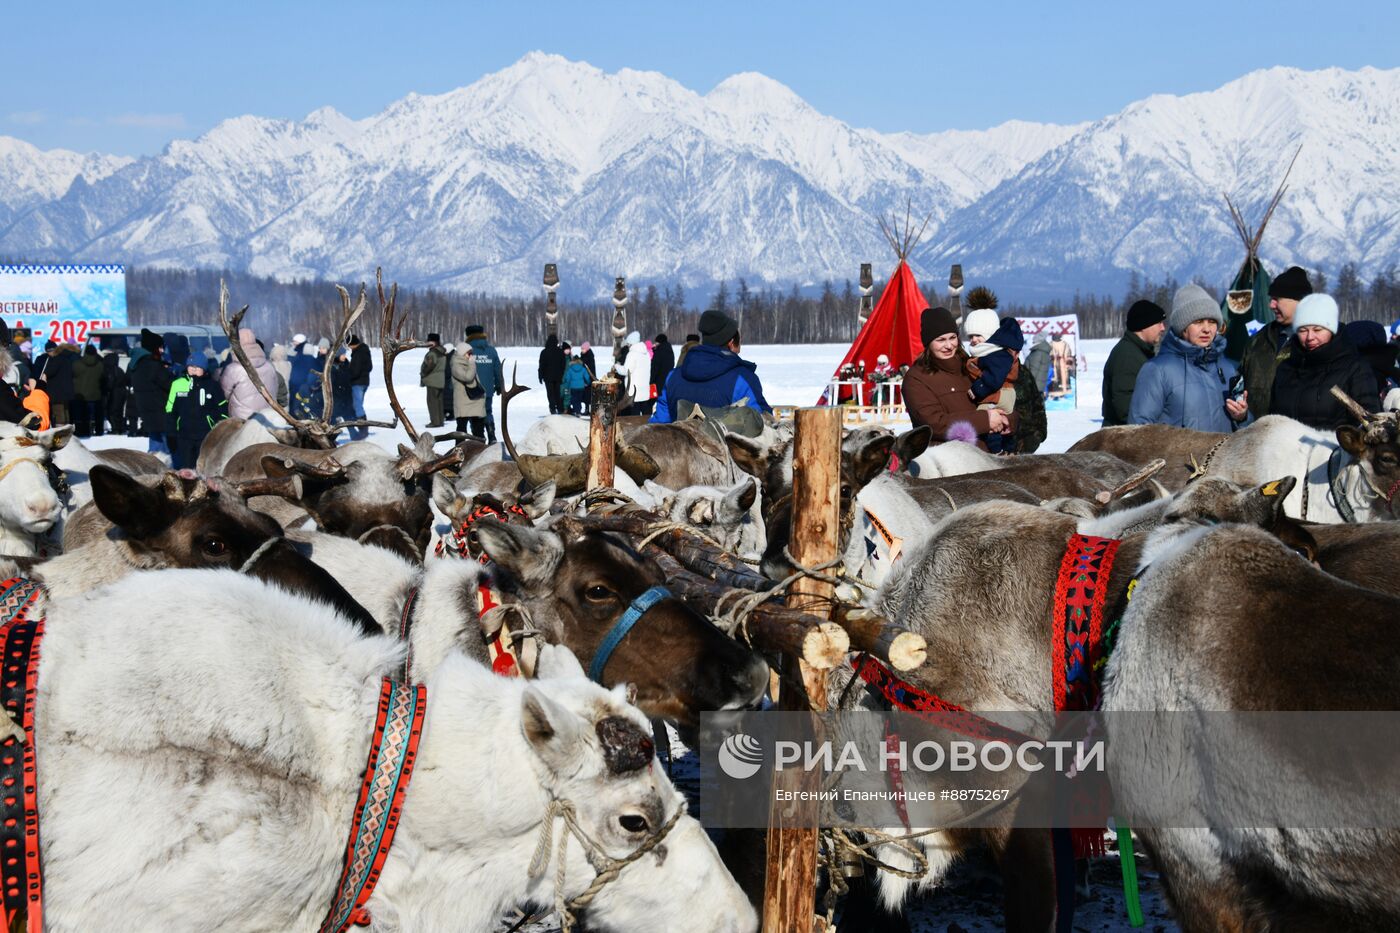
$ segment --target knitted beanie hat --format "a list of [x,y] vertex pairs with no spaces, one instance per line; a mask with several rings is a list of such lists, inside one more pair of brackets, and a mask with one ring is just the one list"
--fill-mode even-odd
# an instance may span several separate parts
[[1181,337],[1189,325],[1200,320],[1213,320],[1220,326],[1225,325],[1219,305],[1204,288],[1193,283],[1182,287],[1175,294],[1171,311],[1168,320],[1169,330]]
[[920,333],[921,341],[925,347],[938,337],[950,334],[957,334],[957,325],[950,311],[942,307],[924,309],[921,316]]
[[1306,326],[1320,326],[1334,334],[1339,330],[1339,308],[1335,300],[1331,296],[1321,293],[1313,293],[1302,298],[1294,315],[1293,324],[1295,331]]
[[990,339],[997,331],[1000,321],[996,310],[988,308],[974,310],[969,312],[965,319],[964,330],[967,336],[971,337],[975,335]]

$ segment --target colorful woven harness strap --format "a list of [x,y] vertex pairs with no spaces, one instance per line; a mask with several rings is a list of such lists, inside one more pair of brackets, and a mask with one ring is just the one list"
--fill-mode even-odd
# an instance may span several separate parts
[[[1114,539],[1076,534],[1069,536],[1057,577],[1054,596],[1052,650],[1052,691],[1055,712],[1093,711],[1099,706],[1100,691],[1096,668],[1103,652],[1104,610],[1111,573],[1121,541]],[[1071,933],[1075,910],[1075,860],[1104,854],[1104,831],[1108,817],[1106,811],[1098,825],[1058,826],[1051,831],[1057,902],[1056,928],[1061,933]],[[1109,790],[1082,773],[1074,781],[1063,780],[1056,785],[1056,803],[1067,816],[1066,820],[1084,824],[1083,814],[1108,801]]]
[[866,654],[856,667],[856,674],[879,693],[893,708],[912,713],[937,726],[967,737],[987,741],[999,741],[1014,745],[1036,740],[1020,732],[1006,727],[904,681],[874,657]]
[[426,688],[422,685],[400,683],[386,677],[382,681],[374,731],[361,789],[354,813],[342,871],[328,914],[320,928],[320,933],[343,933],[352,925],[369,925],[370,918],[365,905],[372,895],[389,852],[401,814],[402,801],[411,777],[426,710]]
[[673,595],[665,586],[653,586],[634,599],[622,616],[607,633],[595,654],[589,670],[590,679],[601,685],[603,673],[610,656],[630,631],[655,604]]
[[[3,654],[3,675],[0,679],[0,702],[9,721],[6,739],[0,743],[0,846],[6,854],[0,864],[0,901],[3,905],[3,930],[39,933],[42,929],[42,886],[34,726],[34,705],[44,617],[31,618],[32,607],[44,592],[43,585],[23,578],[10,578],[0,583],[0,650]],[[20,748],[20,728],[24,745]]]
[[[446,537],[440,538],[435,547],[435,556],[442,557],[449,552],[460,558],[465,559],[470,556],[470,529],[473,524],[486,517],[492,517],[503,522],[508,521],[507,514],[516,514],[529,519],[528,513],[518,505],[508,505],[501,509],[485,503],[472,510],[462,522],[450,531],[451,545]],[[479,559],[482,564],[489,563],[489,558],[483,553]]]

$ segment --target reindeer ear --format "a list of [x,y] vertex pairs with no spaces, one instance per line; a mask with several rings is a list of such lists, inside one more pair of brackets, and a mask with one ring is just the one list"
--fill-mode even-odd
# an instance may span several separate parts
[[554,679],[586,679],[586,675],[576,657],[568,647],[562,645],[546,644],[541,646],[536,666],[535,678],[539,680]]
[[1270,505],[1280,508],[1284,499],[1290,494],[1297,484],[1296,477],[1289,475],[1277,480],[1272,480],[1261,485],[1254,490],[1256,494],[1268,500]]
[[752,507],[756,499],[757,491],[757,482],[751,478],[746,478],[725,493],[720,503],[718,511],[718,522],[726,525],[739,522]]
[[900,470],[908,472],[909,464],[927,450],[932,438],[932,429],[926,424],[899,435],[895,440],[894,451],[899,459]]
[[737,466],[745,472],[761,481],[766,478],[768,463],[767,452],[753,441],[731,434],[726,434],[724,439],[732,458]]
[[893,435],[886,434],[875,437],[863,445],[855,454],[852,461],[853,475],[857,489],[862,488],[877,477],[885,470],[889,461],[889,456],[895,442]]
[[1366,451],[1365,434],[1362,429],[1352,425],[1341,425],[1336,430],[1337,440],[1342,448],[1349,454],[1358,458],[1362,457]]
[[582,740],[580,720],[567,709],[549,697],[547,693],[535,685],[525,687],[522,698],[522,730],[527,742],[546,766],[556,775],[568,774],[575,770],[574,764],[581,750]]
[[151,487],[118,470],[99,464],[92,467],[88,475],[94,502],[100,513],[132,539],[147,540],[168,528],[178,513],[178,506],[172,502],[162,487]]
[[75,429],[73,425],[65,425],[46,431],[30,432],[30,436],[46,449],[56,451],[65,447],[71,438]]
[[457,497],[453,481],[441,473],[434,473],[432,477],[432,500],[439,510],[450,519],[454,519],[454,507]]
[[542,530],[493,521],[482,522],[475,526],[480,544],[488,557],[497,565],[498,569],[522,584],[528,590],[548,590],[564,554],[564,545],[558,534],[548,530]]
[[661,485],[652,480],[648,479],[641,486],[643,492],[652,499],[656,507],[668,514],[671,507],[667,500],[673,495],[673,490]]
[[556,497],[557,483],[551,478],[519,498],[518,504],[533,521],[548,514]]

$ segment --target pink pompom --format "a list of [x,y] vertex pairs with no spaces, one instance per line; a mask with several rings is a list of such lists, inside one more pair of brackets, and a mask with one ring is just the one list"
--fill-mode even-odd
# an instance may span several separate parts
[[965,421],[958,421],[950,425],[946,433],[946,441],[960,441],[974,445],[978,442],[978,435],[973,425]]

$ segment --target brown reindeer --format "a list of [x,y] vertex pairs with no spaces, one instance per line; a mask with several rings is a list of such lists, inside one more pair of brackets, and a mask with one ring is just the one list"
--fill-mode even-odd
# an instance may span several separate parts
[[[666,583],[660,568],[618,537],[585,529],[565,516],[547,530],[500,522],[481,522],[476,526],[483,550],[491,558],[491,573],[504,598],[523,606],[536,627],[555,634],[549,640],[569,645],[587,670],[603,641],[630,603],[650,588]],[[603,671],[605,683],[627,682],[636,686],[638,704],[650,715],[674,722],[689,735],[698,727],[698,711],[742,708],[758,701],[768,689],[768,668],[761,658],[729,637],[678,598],[669,597],[656,604],[618,645]]]
[[[419,566],[383,549],[321,532],[294,531],[288,534],[311,559],[331,573],[389,631],[397,633],[405,616],[411,620],[409,640],[415,657],[429,658],[441,654],[449,642],[484,664],[490,664],[488,644],[507,620],[517,644],[527,640],[568,646],[588,667],[603,637],[638,596],[663,580],[659,567],[619,539],[597,533],[582,535],[575,524],[566,523],[558,530],[534,528],[511,521],[482,520],[473,525],[482,551],[493,561],[489,569],[472,560],[431,559]],[[635,684],[638,704],[650,717],[667,718],[692,735],[703,711],[744,707],[754,703],[767,688],[767,669],[763,662],[678,599],[664,599],[649,610],[624,638],[602,671],[604,685]],[[496,596],[505,608],[478,616],[481,572],[491,573]]]
[[396,550],[411,560],[422,561],[431,539],[432,513],[426,486],[437,472],[460,465],[468,449],[461,444],[440,457],[431,454],[432,436],[424,434],[414,449],[401,446],[397,460],[377,445],[367,442],[353,442],[331,452],[260,444],[237,452],[225,467],[225,478],[242,481],[298,475],[303,480],[304,496],[298,503],[256,500],[253,505],[270,513],[287,528],[299,524],[309,515],[325,531]]
[[1152,424],[1116,426],[1101,429],[1088,435],[1070,447],[1070,453],[1098,452],[1109,453],[1134,466],[1143,466],[1154,459],[1164,459],[1167,465],[1156,478],[1168,490],[1174,492],[1183,489],[1200,467],[1206,464],[1212,452],[1229,435],[1198,431],[1173,426]]
[[[1400,615],[1400,597],[1350,584],[1309,564],[1257,529],[1235,525],[1204,529],[1153,545],[1151,566],[1139,582],[1108,666],[1103,697],[1104,710],[1385,711],[1400,709],[1400,642],[1394,622]],[[1347,793],[1388,798],[1394,790],[1372,785],[1358,772],[1320,777],[1305,766],[1296,743],[1259,728],[1246,748],[1201,737],[1169,762],[1108,757],[1115,795],[1127,808],[1150,807],[1163,797],[1162,774],[1172,776],[1171,798],[1186,808],[1171,825],[1210,827],[1199,829],[1136,827],[1159,870],[1184,932],[1222,931],[1400,929],[1400,888],[1388,881],[1400,867],[1400,835],[1389,822],[1374,822],[1375,829],[1333,829],[1290,826],[1291,805],[1275,796],[1285,787],[1293,800],[1331,798]],[[1242,792],[1280,811],[1277,819],[1240,829],[1218,814],[1230,812],[1232,795]],[[1278,780],[1262,785],[1240,770],[1260,765]],[[1116,721],[1107,720],[1112,741]]]
[[[1067,540],[1080,527],[1072,516],[1014,502],[986,502],[958,509],[936,526],[931,537],[909,549],[875,599],[875,608],[888,618],[897,618],[927,639],[930,663],[906,676],[917,687],[972,710],[1045,712],[1051,708],[1051,636],[1055,583]],[[1004,829],[928,836],[926,840],[933,871],[916,883],[883,873],[878,877],[884,902],[896,905],[911,889],[935,886],[946,868],[979,837],[1001,862],[1006,885],[1008,929],[1047,929],[1054,915],[1048,832]],[[1293,481],[1288,479],[1247,489],[1218,480],[1194,486],[1156,516],[1180,523],[1242,521],[1273,527]],[[1137,570],[1149,534],[1139,531],[1124,538],[1107,584],[1107,613],[1121,613],[1129,580]],[[881,850],[880,858],[902,869],[913,865],[902,852]],[[839,689],[850,675],[831,678]]]
[[168,568],[229,568],[326,601],[357,622],[367,631],[379,631],[373,619],[328,573],[299,553],[271,518],[246,506],[244,496],[271,495],[298,498],[301,494],[299,478],[238,484],[202,478],[189,471],[134,477],[100,464],[89,472],[94,500],[78,509],[66,530],[65,553],[45,561],[15,561],[28,575],[45,583],[56,597],[89,591],[135,571]]

